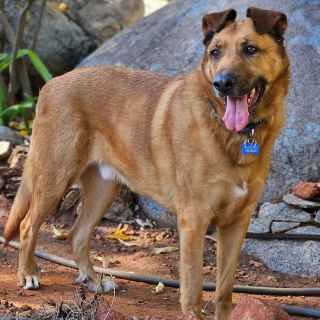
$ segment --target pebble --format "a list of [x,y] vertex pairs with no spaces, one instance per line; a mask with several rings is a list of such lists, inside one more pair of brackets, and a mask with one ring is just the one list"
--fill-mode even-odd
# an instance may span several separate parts
[[11,142],[7,141],[0,141],[0,158],[1,160],[6,159],[10,156],[11,152],[12,146]]

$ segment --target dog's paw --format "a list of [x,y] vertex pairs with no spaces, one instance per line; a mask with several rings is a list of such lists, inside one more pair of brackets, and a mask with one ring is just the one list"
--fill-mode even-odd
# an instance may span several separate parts
[[96,282],[92,280],[89,276],[79,275],[77,279],[74,281],[78,284],[81,284],[86,287],[89,291],[96,293],[105,293],[112,292],[118,289],[118,286],[111,278],[99,280]]
[[20,283],[23,288],[23,289],[30,290],[35,290],[40,288],[40,283],[37,276],[34,275],[30,276],[27,275],[23,277],[22,281],[20,281]]

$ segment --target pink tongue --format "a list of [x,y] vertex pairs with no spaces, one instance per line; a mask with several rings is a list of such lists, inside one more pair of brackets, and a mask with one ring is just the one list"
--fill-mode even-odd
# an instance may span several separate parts
[[235,98],[227,96],[226,110],[224,115],[223,120],[227,129],[238,132],[247,126],[249,117],[248,105],[247,100],[247,95],[243,95],[245,96]]

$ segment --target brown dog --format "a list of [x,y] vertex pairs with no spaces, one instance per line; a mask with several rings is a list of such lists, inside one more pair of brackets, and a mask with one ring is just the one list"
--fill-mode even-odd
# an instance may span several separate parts
[[93,230],[117,194],[119,184],[124,183],[137,192],[150,197],[177,214],[181,251],[181,305],[184,313],[191,312],[201,318],[202,255],[205,235],[210,222],[217,226],[218,246],[217,257],[218,265],[216,299],[216,319],[227,320],[231,311],[233,281],[241,245],[245,236],[252,212],[262,191],[268,172],[272,146],[283,123],[284,115],[284,100],[288,89],[289,65],[282,38],[287,22],[285,14],[249,7],[245,21],[235,21],[236,12],[232,10],[206,15],[203,19],[205,54],[198,68],[187,75],[171,78],[147,72],[108,66],[79,69],[52,80],[42,89],[38,103],[30,152],[26,163],[22,182],[5,229],[5,237],[9,241],[20,226],[21,247],[18,273],[21,284],[28,289],[39,288],[33,255],[40,226],[57,205],[68,188],[79,179],[83,194],[83,208],[72,230],[72,246],[80,274],[77,282],[85,282],[91,290],[108,290],[108,283],[99,283],[88,257],[89,243]]

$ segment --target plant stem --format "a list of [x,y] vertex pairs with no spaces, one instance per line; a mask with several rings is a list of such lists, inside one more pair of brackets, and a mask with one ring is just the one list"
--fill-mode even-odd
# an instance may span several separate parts
[[16,60],[17,54],[17,53],[22,43],[26,22],[27,14],[32,5],[34,1],[35,0],[28,0],[27,4],[26,4],[21,13],[19,21],[16,35],[12,51],[12,58],[10,64],[9,70],[10,78],[9,93],[9,97],[10,103],[14,102],[15,95],[17,91],[18,85],[17,70],[19,65],[17,59]]
[[36,49],[39,33],[41,27],[43,15],[44,15],[44,10],[46,6],[47,0],[42,0],[41,6],[40,9],[39,17],[37,23],[37,25],[34,33],[33,40],[31,46],[31,50],[36,51]]
[[13,30],[4,12],[4,7],[1,6],[2,3],[0,3],[0,23],[1,23],[7,38],[7,39],[13,48],[14,42],[15,35]]
[[0,112],[2,112],[4,108],[5,106],[6,108],[6,102],[8,93],[7,90],[7,86],[3,77],[1,73],[0,74],[0,86],[3,90],[4,96],[4,100],[2,105],[0,105]]

